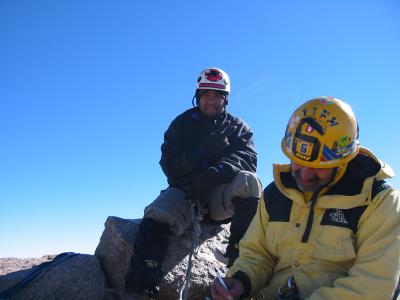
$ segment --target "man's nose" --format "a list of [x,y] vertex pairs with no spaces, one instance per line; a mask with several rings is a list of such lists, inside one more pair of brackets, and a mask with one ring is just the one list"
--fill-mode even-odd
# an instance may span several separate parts
[[208,98],[208,101],[211,102],[215,102],[220,101],[220,97],[218,96],[212,96]]
[[301,168],[300,173],[299,171],[302,180],[304,181],[308,181],[314,178],[315,176],[315,175],[314,171],[310,168],[306,167],[302,167],[304,168]]

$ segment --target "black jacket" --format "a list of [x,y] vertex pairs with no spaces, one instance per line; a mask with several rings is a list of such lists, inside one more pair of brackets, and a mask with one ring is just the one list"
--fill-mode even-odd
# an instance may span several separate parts
[[[161,147],[162,155],[160,164],[168,180],[169,185],[186,190],[190,189],[191,185],[196,177],[203,171],[211,166],[216,166],[219,171],[221,178],[220,182],[228,182],[240,171],[247,171],[256,172],[257,158],[257,154],[253,142],[253,134],[248,125],[242,120],[233,116],[226,112],[223,113],[213,120],[204,119],[198,107],[196,107],[186,111],[175,118],[171,123],[164,135],[164,142]],[[196,149],[200,142],[208,135],[214,132],[228,121],[231,126],[237,126],[235,132],[228,137],[230,145],[220,156],[209,161],[202,157]]]

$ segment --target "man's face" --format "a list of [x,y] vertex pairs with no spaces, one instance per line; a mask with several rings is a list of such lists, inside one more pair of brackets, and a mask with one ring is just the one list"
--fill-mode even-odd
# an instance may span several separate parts
[[312,168],[299,165],[291,161],[291,173],[297,184],[299,188],[303,191],[315,191],[319,188],[328,184],[332,181],[335,173],[335,168]]
[[226,96],[222,95],[217,92],[213,90],[205,90],[201,92],[199,102],[199,107],[202,114],[207,118],[213,118],[217,116],[219,114],[223,112],[225,106],[225,102]]

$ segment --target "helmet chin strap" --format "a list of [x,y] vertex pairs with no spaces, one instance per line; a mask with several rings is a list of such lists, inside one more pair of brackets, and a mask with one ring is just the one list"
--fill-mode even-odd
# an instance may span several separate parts
[[347,170],[348,163],[345,163],[347,164],[341,165],[335,168],[335,173],[334,171],[333,177],[330,183],[329,182],[329,186],[332,186],[336,184],[344,175]]
[[332,174],[330,181],[325,185],[325,187],[329,187],[335,184],[336,183],[335,180],[338,173],[338,168],[340,167],[335,167]]

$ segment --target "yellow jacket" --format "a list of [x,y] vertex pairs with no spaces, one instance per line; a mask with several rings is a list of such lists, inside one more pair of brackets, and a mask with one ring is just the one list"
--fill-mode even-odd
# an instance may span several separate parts
[[393,172],[388,165],[381,162],[367,149],[361,148],[360,153],[348,164],[346,172],[338,182],[316,198],[312,226],[306,238],[305,229],[309,216],[311,201],[306,203],[302,192],[298,190],[290,172],[290,165],[274,165],[274,182],[265,189],[256,214],[244,237],[240,243],[240,255],[226,275],[241,278],[250,294],[257,299],[274,299],[278,289],[286,283],[288,277],[293,274],[302,299],[319,300],[357,299],[368,300],[392,299],[400,275],[400,193],[385,183],[382,179],[393,176]]

